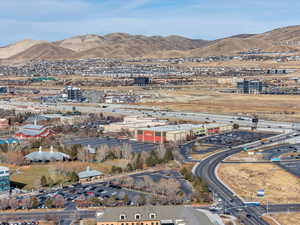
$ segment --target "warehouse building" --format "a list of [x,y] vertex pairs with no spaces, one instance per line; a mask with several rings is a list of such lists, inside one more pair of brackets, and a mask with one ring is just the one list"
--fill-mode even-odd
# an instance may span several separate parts
[[10,189],[10,177],[9,168],[0,166],[0,193],[3,192],[9,191]]

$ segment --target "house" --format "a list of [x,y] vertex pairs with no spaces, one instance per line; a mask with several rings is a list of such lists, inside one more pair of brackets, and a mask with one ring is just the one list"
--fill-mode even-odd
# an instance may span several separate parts
[[215,214],[212,214],[208,211],[204,210],[199,210],[189,206],[143,206],[141,207],[121,207],[107,208],[101,211],[96,214],[97,218],[97,225],[159,225],[224,225],[224,224],[219,216]]
[[96,179],[98,179],[104,176],[105,175],[101,172],[96,170],[91,170],[89,166],[88,166],[86,170],[78,173],[78,175],[80,182],[90,181]]

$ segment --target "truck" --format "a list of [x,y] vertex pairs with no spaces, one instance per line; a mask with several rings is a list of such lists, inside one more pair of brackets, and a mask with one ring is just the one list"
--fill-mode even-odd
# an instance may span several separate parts
[[244,202],[244,205],[247,206],[260,206],[261,205],[260,202]]

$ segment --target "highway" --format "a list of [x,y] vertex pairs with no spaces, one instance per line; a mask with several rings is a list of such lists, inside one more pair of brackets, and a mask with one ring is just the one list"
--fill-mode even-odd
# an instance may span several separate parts
[[[266,207],[262,206],[250,207],[246,207],[243,201],[231,190],[224,184],[220,181],[215,172],[219,164],[227,157],[242,151],[244,146],[255,148],[262,146],[263,145],[258,141],[241,146],[235,147],[231,149],[226,149],[222,151],[216,153],[202,160],[201,162],[197,163],[193,169],[193,173],[206,181],[211,191],[219,197],[223,203],[224,209],[226,212],[231,214],[241,219],[245,225],[267,225],[269,224],[260,218],[262,214],[266,213]],[[279,135],[267,139],[275,143],[283,140],[291,136],[289,133],[284,135]],[[280,205],[275,205],[270,207],[270,211],[279,211],[283,209]]]
[[[246,116],[226,115],[213,114],[209,113],[169,111],[156,107],[150,107],[134,105],[118,104],[105,104],[105,108],[97,106],[96,104],[91,104],[87,103],[83,104],[68,103],[46,104],[42,104],[38,102],[34,102],[22,101],[18,99],[14,99],[9,102],[7,101],[0,101],[0,108],[21,111],[32,111],[37,112],[49,110],[60,111],[72,111],[74,106],[75,106],[78,111],[85,113],[109,113],[121,115],[132,115],[149,116],[164,119],[172,118],[190,121],[205,122],[213,122],[229,124],[238,124],[242,127],[252,127],[252,118]],[[298,124],[287,122],[270,121],[264,120],[259,120],[258,127],[260,129],[272,129],[281,132],[290,131],[295,125],[300,126],[300,124]]]

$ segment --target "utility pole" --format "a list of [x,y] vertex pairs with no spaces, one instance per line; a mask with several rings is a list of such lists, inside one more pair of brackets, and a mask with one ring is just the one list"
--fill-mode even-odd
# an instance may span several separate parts
[[251,130],[256,130],[257,128],[258,122],[259,120],[257,115],[255,113],[252,118],[252,125]]

